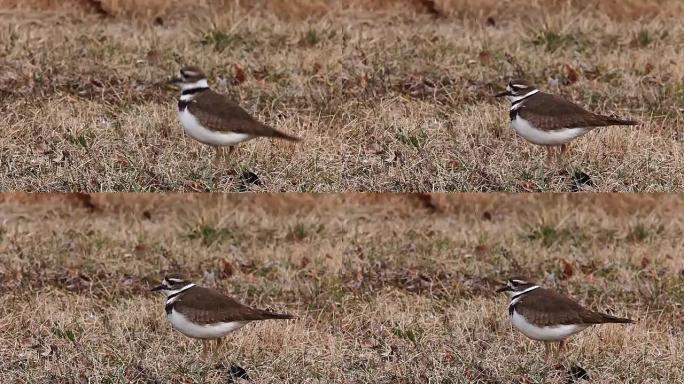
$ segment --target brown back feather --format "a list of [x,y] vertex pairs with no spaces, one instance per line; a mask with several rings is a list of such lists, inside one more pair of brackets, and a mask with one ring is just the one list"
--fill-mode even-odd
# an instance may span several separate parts
[[289,319],[294,317],[286,314],[280,314],[252,308],[242,304],[232,298],[211,289],[196,286],[187,290],[174,304],[174,308],[180,312],[188,315],[194,321],[201,324],[211,324],[221,322],[244,321],[251,321],[271,319]]
[[203,126],[214,131],[241,133],[248,134],[253,136],[272,137],[280,138],[292,141],[298,141],[300,139],[281,132],[256,120],[246,111],[236,103],[224,96],[210,89],[205,91],[198,93],[188,107],[191,113],[196,116]]
[[590,112],[567,100],[556,95],[540,92],[538,92],[525,100],[519,111],[520,116],[539,129],[549,131],[567,128],[573,128],[580,127],[589,128],[616,125],[635,125],[639,122],[628,120],[622,120],[597,114]]
[[532,322],[541,326],[548,326],[562,324],[591,324],[614,323],[631,323],[631,320],[614,317],[609,315],[587,309],[574,300],[551,290],[540,287],[525,294],[521,300],[516,306],[516,311]]

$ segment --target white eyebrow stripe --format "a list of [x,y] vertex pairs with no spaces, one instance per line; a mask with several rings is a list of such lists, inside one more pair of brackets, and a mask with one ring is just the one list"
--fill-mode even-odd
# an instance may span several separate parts
[[513,97],[509,100],[513,103],[522,100],[535,94],[539,92],[538,88],[522,96]]
[[[530,287],[516,294],[511,296],[511,300],[513,301],[518,298],[519,298],[526,293],[539,288],[541,287],[537,285],[534,286]],[[516,301],[515,301],[516,303],[518,302]]]
[[513,84],[513,87],[524,88],[528,86],[525,85],[517,84]]

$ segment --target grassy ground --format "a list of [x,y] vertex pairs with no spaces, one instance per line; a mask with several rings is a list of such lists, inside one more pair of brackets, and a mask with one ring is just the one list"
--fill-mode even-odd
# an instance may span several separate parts
[[[461,383],[565,383],[571,365],[584,368],[593,382],[668,383],[684,381],[681,358],[684,353],[684,242],[684,201],[681,197],[619,196],[444,196],[366,195],[306,196],[297,195],[207,196],[6,196],[1,197],[0,330],[0,383],[95,382],[141,382],[226,383],[230,364],[244,368],[255,382],[406,383],[418,382]],[[181,272],[198,283],[220,289],[249,304],[298,314],[299,321],[255,323],[230,336],[214,362],[199,361],[200,343],[172,331],[165,319],[162,297],[147,291],[167,272]],[[591,307],[639,320],[634,326],[610,325],[592,328],[572,338],[562,367],[543,363],[543,347],[512,330],[506,315],[507,298],[494,293],[498,280],[512,275],[526,276],[571,295]]]
[[[673,191],[684,187],[684,64],[681,59],[684,8],[678,0],[609,2],[593,7],[586,2],[544,1],[436,1],[431,14],[429,2],[410,2],[412,6],[398,6],[390,1],[346,1],[328,10],[330,2],[301,0],[288,7],[279,2],[261,2],[251,9],[233,6],[216,13],[182,2],[102,1],[104,17],[84,6],[70,11],[54,2],[28,2],[53,6],[47,11],[16,9],[0,12],[0,53],[1,138],[0,189],[156,191],[176,190],[355,191],[363,190],[426,191],[439,190],[524,191],[584,189],[606,191]],[[160,84],[186,63],[205,67],[212,85],[235,98],[248,110],[270,125],[305,138],[300,145],[258,139],[243,146],[235,158],[237,166],[211,167],[212,150],[184,137],[175,116],[177,92]],[[508,104],[490,97],[512,77],[526,77],[548,91],[560,93],[590,109],[641,120],[639,128],[603,128],[575,141],[565,164],[545,168],[543,149],[524,142],[508,126]],[[255,176],[238,178],[247,169]]]

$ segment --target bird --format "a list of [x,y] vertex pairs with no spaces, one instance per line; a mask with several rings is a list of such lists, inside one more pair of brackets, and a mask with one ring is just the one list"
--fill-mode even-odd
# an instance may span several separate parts
[[508,309],[510,320],[513,326],[530,339],[545,342],[545,356],[549,358],[549,351],[553,343],[558,343],[558,354],[563,350],[566,339],[592,325],[611,323],[622,323],[627,324],[634,323],[632,319],[618,317],[587,309],[573,299],[525,280],[513,278],[508,280],[505,285],[495,292],[506,292],[510,298]]
[[198,141],[215,148],[214,163],[221,157],[225,157],[225,147],[229,147],[229,157],[239,143],[258,137],[266,137],[282,139],[295,142],[301,140],[300,138],[284,133],[258,121],[236,103],[225,96],[214,91],[209,87],[206,75],[198,66],[183,66],[176,77],[170,78],[169,83],[179,85],[181,91],[178,101],[178,118],[186,134]]
[[211,340],[216,340],[216,348],[220,346],[223,337],[253,321],[276,319],[296,319],[293,315],[273,312],[252,308],[241,303],[232,298],[212,289],[198,286],[177,274],[171,274],[164,277],[161,284],[151,289],[151,291],[160,291],[166,296],[165,309],[167,318],[173,329],[188,337],[202,340],[203,344],[202,357],[206,358],[211,347]]
[[632,120],[625,120],[593,113],[559,96],[543,92],[524,80],[511,80],[504,91],[493,96],[498,97],[506,97],[511,103],[509,115],[512,128],[526,140],[534,144],[545,146],[547,150],[547,161],[552,160],[552,148],[560,145],[560,157],[564,154],[570,141],[582,136],[594,129],[600,127],[617,125],[638,126],[639,122]]

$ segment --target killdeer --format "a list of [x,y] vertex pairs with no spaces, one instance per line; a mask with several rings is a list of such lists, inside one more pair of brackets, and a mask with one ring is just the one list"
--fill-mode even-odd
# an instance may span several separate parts
[[498,93],[495,97],[506,97],[511,103],[511,108],[509,114],[512,128],[521,136],[528,141],[535,144],[546,146],[547,150],[547,161],[552,158],[552,147],[561,146],[561,156],[565,151],[569,142],[585,134],[595,128],[616,125],[637,125],[638,121],[628,120],[623,120],[590,112],[565,99],[555,95],[543,92],[523,80],[509,81],[505,91]]
[[496,292],[506,292],[510,298],[508,309],[511,322],[514,327],[526,336],[534,340],[545,342],[545,351],[548,359],[550,342],[559,342],[558,353],[562,350],[566,339],[592,325],[608,323],[631,323],[635,322],[629,319],[616,317],[587,309],[572,299],[533,283],[517,279],[509,279],[504,287],[500,288]]
[[237,301],[214,290],[198,286],[184,279],[178,275],[167,275],[159,286],[152,288],[152,291],[162,291],[166,297],[165,311],[172,328],[189,337],[203,340],[203,346],[202,356],[206,357],[209,351],[211,340],[215,338],[217,347],[221,344],[221,338],[253,321],[272,319],[294,319],[293,315],[276,313],[252,308],[242,304]]
[[180,69],[178,76],[171,79],[168,83],[179,84],[181,92],[178,102],[178,115],[185,132],[199,142],[215,147],[216,151],[215,161],[221,155],[225,156],[223,149],[228,146],[230,154],[234,151],[235,146],[242,142],[258,137],[269,137],[283,139],[291,141],[299,141],[299,138],[286,134],[258,121],[237,104],[226,97],[210,89],[205,75],[201,69],[195,66],[187,66]]

